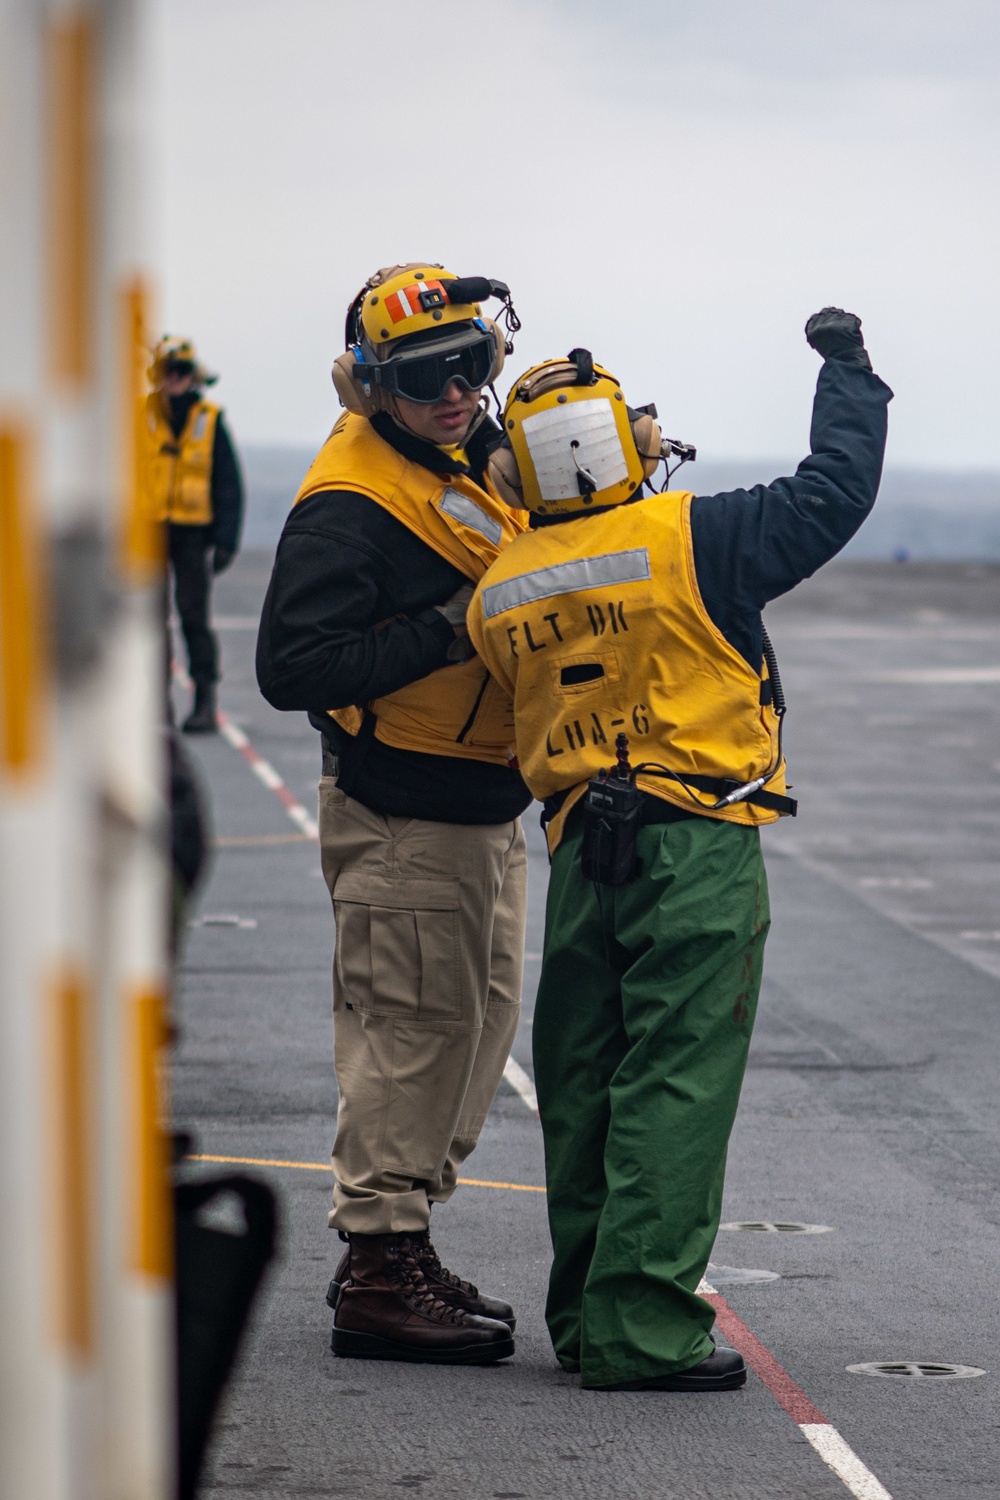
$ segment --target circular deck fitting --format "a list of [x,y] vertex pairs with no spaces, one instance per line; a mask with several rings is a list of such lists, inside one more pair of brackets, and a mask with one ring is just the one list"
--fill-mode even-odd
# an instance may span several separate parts
[[705,1280],[712,1286],[761,1284],[780,1279],[780,1273],[760,1269],[740,1268],[709,1263],[705,1273]]
[[832,1232],[832,1226],[785,1221],[735,1221],[721,1224],[719,1231],[771,1233],[820,1234]]
[[852,1365],[845,1368],[850,1373],[887,1378],[949,1380],[973,1378],[984,1375],[985,1371],[981,1368],[949,1363],[921,1361],[879,1361]]

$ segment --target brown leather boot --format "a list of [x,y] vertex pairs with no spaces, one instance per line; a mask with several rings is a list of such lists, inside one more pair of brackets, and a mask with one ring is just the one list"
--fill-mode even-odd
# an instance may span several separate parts
[[441,1299],[424,1277],[414,1236],[405,1234],[349,1237],[348,1273],[337,1298],[331,1345],[336,1356],[452,1364],[485,1364],[508,1358],[515,1352],[510,1329],[505,1322],[474,1315]]
[[514,1332],[516,1317],[511,1306],[502,1300],[482,1295],[474,1284],[461,1278],[443,1266],[430,1238],[428,1230],[421,1235],[412,1236],[425,1279],[435,1294],[444,1301],[469,1313],[503,1322]]
[[[461,1278],[443,1266],[430,1238],[429,1231],[409,1235],[426,1281],[438,1298],[475,1316],[484,1317],[505,1322],[513,1333],[516,1326],[516,1317],[510,1305],[499,1299],[492,1298],[480,1293],[475,1285]],[[345,1252],[329,1285],[326,1297],[327,1304],[335,1310],[340,1292],[349,1275],[349,1253]]]

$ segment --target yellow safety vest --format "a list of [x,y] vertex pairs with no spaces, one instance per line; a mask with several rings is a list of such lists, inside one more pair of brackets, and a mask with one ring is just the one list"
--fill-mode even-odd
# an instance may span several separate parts
[[[468,616],[470,636],[492,673],[514,696],[517,750],[523,778],[537,799],[568,793],[549,830],[551,848],[557,847],[566,815],[599,770],[613,765],[616,734],[626,732],[632,766],[653,761],[677,773],[746,783],[772,770],[778,754],[778,721],[766,683],[712,624],[697,588],[691,534],[689,492],[671,492],[601,513],[534,530],[519,537],[490,569],[474,597]],[[716,794],[686,791],[679,783],[641,772],[636,781],[643,790],[687,810],[748,826],[774,821],[780,813],[742,801],[712,812]],[[766,790],[785,794],[783,763]]]
[[212,461],[216,426],[221,410],[202,398],[191,406],[181,436],[175,437],[168,421],[162,396],[155,391],[145,399],[145,432],[147,440],[147,466],[152,495],[158,519],[182,525],[208,525],[213,519],[211,495]]
[[[523,522],[490,490],[483,489],[466,476],[434,473],[400,454],[379,436],[366,418],[345,412],[316,457],[297,496],[296,503],[318,491],[341,489],[363,494],[389,512],[473,582],[480,579],[505,546],[523,530]],[[357,735],[363,721],[363,707],[376,716],[375,736],[386,744],[408,750],[506,764],[513,762],[513,707],[510,696],[491,678],[478,657],[466,662],[447,666],[366,705],[329,711],[346,732]]]

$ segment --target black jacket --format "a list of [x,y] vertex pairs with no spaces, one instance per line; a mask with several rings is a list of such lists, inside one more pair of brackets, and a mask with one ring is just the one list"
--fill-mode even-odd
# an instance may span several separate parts
[[[235,450],[221,411],[217,419],[214,437],[210,486],[212,517],[210,525],[204,528],[206,544],[234,554],[239,547],[244,511],[244,493],[242,477]],[[200,391],[190,391],[181,396],[170,398],[170,424],[175,437],[179,437],[184,428],[190,408],[203,397]]]
[[726,638],[757,671],[761,663],[761,611],[767,603],[792,589],[840,551],[857,531],[873,507],[879,487],[887,433],[887,407],[893,393],[879,377],[855,363],[828,358],[820,370],[812,415],[809,453],[791,477],[778,479],[766,486],[694,498],[690,511],[697,582],[708,614]]
[[[295,507],[284,526],[262,615],[257,648],[257,680],[266,699],[277,709],[305,709],[341,760],[340,786],[380,813],[465,824],[508,822],[532,800],[518,772],[497,764],[396,749],[363,733],[356,741],[341,731],[324,710],[369,702],[445,667],[455,632],[434,606],[448,600],[469,579],[375,501],[354,491],[336,490],[314,493]],[[379,434],[404,456],[438,473],[466,473],[481,483],[486,458],[499,433],[492,421],[482,423],[467,446],[470,468],[451,460],[439,449],[404,432],[383,413],[372,422]]]

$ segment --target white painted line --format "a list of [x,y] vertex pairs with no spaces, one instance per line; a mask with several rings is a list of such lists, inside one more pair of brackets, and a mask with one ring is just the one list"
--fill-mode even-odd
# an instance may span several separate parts
[[531,1079],[524,1069],[515,1061],[513,1057],[509,1057],[504,1069],[504,1078],[517,1093],[529,1109],[537,1116],[538,1112],[538,1103],[535,1089]]
[[931,668],[902,670],[879,673],[864,674],[863,680],[871,682],[898,683],[921,685],[947,685],[988,684],[1000,682],[1000,666],[981,666],[975,667]]
[[235,748],[241,751],[247,747],[249,742],[245,734],[226,716],[220,716],[219,727],[224,738]]
[[318,826],[316,822],[301,805],[297,803],[293,806],[288,806],[286,810],[289,816],[310,838],[318,840],[319,834]]
[[857,1456],[831,1424],[801,1423],[800,1429],[818,1454],[857,1500],[892,1500],[890,1493]]
[[220,712],[217,717],[220,734],[243,758],[259,781],[277,796],[290,819],[310,838],[319,841],[319,831],[317,822],[297,800],[273,766],[259,755],[244,732],[230,720],[226,714]]
[[284,784],[282,778],[268,762],[262,759],[257,759],[255,763],[255,772],[263,784],[270,790],[276,790]]

